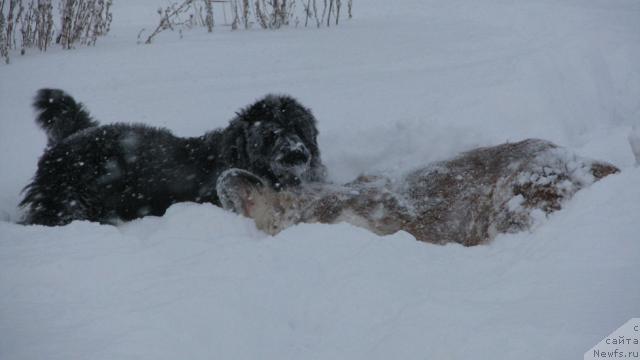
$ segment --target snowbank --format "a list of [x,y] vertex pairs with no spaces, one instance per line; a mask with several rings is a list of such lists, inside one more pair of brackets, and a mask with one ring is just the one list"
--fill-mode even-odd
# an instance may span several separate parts
[[[136,32],[155,23],[155,0],[115,3],[113,31],[95,47],[15,57],[11,66],[0,66],[0,170],[0,266],[0,359],[214,359],[351,359],[432,358],[568,359],[577,357],[624,322],[640,313],[638,258],[640,254],[640,173],[627,140],[631,127],[640,121],[640,5],[635,0],[512,0],[410,0],[402,7],[385,0],[356,3],[355,19],[336,28],[204,33],[164,34],[151,46],[135,46]],[[565,208],[528,233],[499,237],[492,245],[473,248],[422,244],[403,233],[381,238],[349,225],[300,225],[271,238],[257,231],[251,221],[206,205],[178,204],[163,218],[150,217],[116,227],[77,222],[61,228],[25,227],[6,221],[18,219],[19,192],[32,175],[47,139],[34,125],[29,101],[37,89],[44,86],[64,88],[85,104],[102,122],[131,121],[169,127],[178,135],[196,135],[227,124],[234,111],[268,92],[288,92],[313,109],[319,120],[321,149],[334,181],[346,181],[367,170],[401,171],[420,163],[446,158],[472,147],[532,137],[549,139],[583,155],[615,163],[623,171],[579,192]]]
[[577,194],[566,210],[558,213],[531,233],[499,237],[493,245],[469,248],[418,243],[405,232],[383,238],[349,225],[299,225],[271,238],[255,230],[251,221],[208,205],[174,205],[164,218],[150,217],[115,228],[82,222],[56,228],[0,223],[1,243],[0,268],[0,357],[8,359],[137,358],[141,359],[210,358],[256,359],[345,358],[353,359],[426,358],[482,358],[486,354],[505,359],[573,359],[639,310],[637,258],[640,253],[638,211],[640,169],[612,176]]

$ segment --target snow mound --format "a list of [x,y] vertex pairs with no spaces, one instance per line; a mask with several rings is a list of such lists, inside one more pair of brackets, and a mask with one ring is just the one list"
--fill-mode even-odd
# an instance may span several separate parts
[[[155,11],[165,0],[115,1],[112,31],[94,47],[29,53],[0,70],[0,359],[390,359],[575,359],[640,310],[638,259],[640,252],[640,170],[629,147],[628,134],[639,121],[640,77],[640,3],[635,0],[409,0],[402,2],[371,0],[355,3],[353,21],[344,21],[338,28],[232,32],[220,27],[213,35],[197,30],[183,34],[164,32],[152,46],[137,46],[134,41],[141,28],[152,28],[158,21]],[[44,87],[56,87],[77,95],[100,123],[135,122],[167,127],[180,136],[196,136],[227,125],[235,110],[268,93],[289,93],[315,112],[320,132],[319,147],[332,180],[343,184],[361,173],[385,170],[400,174],[416,165],[447,159],[465,150],[533,137],[549,140],[584,156],[611,162],[622,170],[577,193],[564,209],[537,223],[529,232],[498,236],[491,245],[474,247],[424,245],[405,233],[382,237],[349,225],[297,225],[272,238],[258,231],[249,220],[207,205],[183,204],[172,206],[164,218],[149,217],[115,227],[82,222],[54,228],[16,225],[21,189],[30,181],[47,140],[35,124],[31,104],[35,91]]]
[[144,359],[276,358],[281,359],[319,358],[381,359],[422,356],[472,358],[479,353],[498,353],[503,359],[567,359],[583,352],[638,310],[640,295],[636,290],[640,275],[636,270],[640,224],[637,220],[640,168],[609,177],[578,193],[565,210],[557,213],[533,232],[501,236],[491,245],[467,248],[458,245],[438,246],[418,242],[404,232],[382,238],[352,225],[297,225],[272,238],[258,231],[249,220],[208,205],[182,204],[173,206],[163,218],[148,217],[117,227],[81,222],[54,228],[0,223],[0,358],[57,359],[81,358],[106,359],[129,357]]

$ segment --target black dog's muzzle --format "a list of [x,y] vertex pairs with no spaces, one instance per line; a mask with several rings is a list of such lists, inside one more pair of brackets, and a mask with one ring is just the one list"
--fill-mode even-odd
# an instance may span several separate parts
[[310,152],[301,139],[296,135],[289,136],[279,139],[276,145],[276,154],[275,160],[278,164],[280,166],[284,168],[300,167],[304,167],[309,164],[311,157]]

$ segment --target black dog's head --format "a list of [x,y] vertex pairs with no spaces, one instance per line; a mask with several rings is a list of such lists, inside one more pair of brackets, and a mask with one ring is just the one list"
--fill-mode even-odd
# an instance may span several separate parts
[[326,171],[321,161],[317,140],[318,131],[316,127],[316,121],[310,110],[306,108],[293,98],[286,96],[269,95],[240,111],[232,121],[224,136],[225,142],[223,151],[231,166],[245,169],[269,180],[277,188],[298,184],[302,181],[319,181],[324,179]]

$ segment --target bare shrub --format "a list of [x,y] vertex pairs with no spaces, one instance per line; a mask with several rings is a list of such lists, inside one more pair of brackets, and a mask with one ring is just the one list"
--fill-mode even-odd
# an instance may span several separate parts
[[0,57],[6,59],[5,61],[7,62],[9,61],[8,52],[9,49],[6,37],[5,28],[5,21],[6,23],[4,12],[4,6],[5,0],[0,0]]
[[62,14],[61,22],[62,26],[61,31],[56,40],[64,49],[72,49],[76,44],[89,45],[94,45],[98,37],[104,35],[109,31],[112,18],[111,10],[112,0],[62,0],[60,7]]
[[[203,26],[207,27],[208,32],[212,32],[215,26],[214,11],[213,3],[218,3],[224,6],[225,4],[230,5],[234,18],[233,22],[231,25],[233,29],[237,29],[241,20],[245,23],[245,28],[249,28],[249,9],[248,0],[243,0],[240,5],[237,0],[184,0],[181,2],[174,2],[163,8],[159,8],[157,12],[160,17],[160,21],[156,27],[146,39],[143,43],[150,44],[157,35],[165,30],[178,31],[181,35],[183,30],[192,28],[196,26]],[[138,36],[138,42],[141,42],[142,35],[147,29],[142,29]]]
[[[242,22],[245,29],[249,29],[251,25],[251,21],[250,17],[251,11],[251,5],[249,0],[229,0],[232,10],[234,18],[232,25],[232,30],[237,30]],[[261,13],[256,12],[256,17],[260,23]],[[218,2],[226,2],[222,0]]]
[[[324,1],[323,15],[322,13],[323,19],[326,14],[326,26],[329,27],[331,23],[332,15],[335,20],[335,25],[339,24],[340,13],[342,6],[342,0],[329,0],[328,5],[328,10],[327,8],[327,0]],[[351,5],[353,0],[350,0]],[[326,13],[324,10],[327,9]],[[352,8],[349,8],[349,12],[350,10]]]
[[311,0],[307,0],[305,4],[303,1],[303,9],[305,17],[305,24],[304,22],[305,28],[308,24],[308,20],[311,18],[311,14],[312,15],[310,6],[311,4]]
[[[307,6],[306,4],[307,14],[307,19],[311,17],[312,13],[316,23],[316,27],[321,27],[324,22],[328,28],[330,26],[333,13],[333,19],[335,19],[335,24],[338,25],[339,24],[340,12],[342,5],[341,0],[322,0],[322,11],[320,12],[318,11],[319,7],[317,3],[319,0],[307,0]],[[351,18],[351,8],[353,0],[349,0],[348,5],[349,14],[349,18]],[[307,26],[307,21],[305,21],[305,26]]]
[[234,1],[231,3],[233,15],[234,19],[231,25],[232,30],[237,30],[239,26],[241,20],[240,19],[240,11],[238,1]]
[[[296,1],[290,0],[255,0],[256,18],[263,28],[278,28],[285,25],[290,25],[296,16],[295,9]],[[319,4],[320,0],[299,0],[302,6],[302,15],[305,17],[304,26],[308,27],[310,19],[314,19],[317,27],[321,27],[323,25],[330,26],[333,19],[338,26],[341,14],[342,4],[342,0],[324,0]],[[347,5],[349,18],[352,18],[352,14],[353,0],[348,0]]]
[[56,27],[60,29],[56,37],[56,42],[66,49],[74,48],[75,44],[90,45],[95,45],[97,38],[108,33],[112,19],[111,9],[113,0],[60,0],[59,5],[60,15],[60,23],[56,26],[53,13],[53,0],[0,0],[0,56],[8,63],[11,49],[20,49],[22,55],[30,48],[36,48],[45,52],[52,44]]
[[270,19],[267,10],[264,5],[260,0],[256,0],[254,4],[255,8],[255,16],[258,23],[262,28],[269,28],[270,23]]
[[193,26],[194,22],[194,18],[196,18],[193,5],[195,0],[186,0],[181,3],[173,3],[163,9],[164,8],[160,8],[156,11],[161,17],[158,25],[155,29],[147,38],[145,42],[146,44],[150,44],[155,36],[165,30],[177,30],[181,31],[184,27],[189,28]]
[[205,0],[206,14],[206,18],[205,23],[208,29],[208,32],[212,32],[213,30],[214,25],[213,6],[211,1]]
[[53,16],[53,6],[51,0],[39,0],[35,1],[31,1],[22,16],[21,23],[22,45],[21,53],[24,54],[27,48],[37,48],[42,51],[46,51],[53,40],[54,23]]
[[250,11],[250,7],[249,0],[242,0],[242,18],[244,25],[245,29],[249,29],[250,20],[249,17]]
[[[22,0],[0,0],[0,22],[3,26],[0,28],[0,32],[2,32],[2,45],[0,45],[0,51],[5,59],[5,63],[9,63],[9,50],[15,48],[15,39],[14,28],[16,21],[16,15],[17,9],[22,8]],[[6,18],[5,15],[5,10],[6,12]]]
[[330,17],[333,8],[334,0],[329,0],[329,6],[327,20],[326,25],[327,27],[330,26]]
[[[158,9],[160,20],[157,26],[144,42],[148,44],[152,42],[153,38],[164,30],[178,30],[182,35],[182,30],[197,26],[206,26],[209,32],[213,32],[214,22],[214,4],[221,5],[224,13],[225,6],[229,6],[233,19],[231,26],[232,30],[238,30],[242,25],[246,29],[251,28],[252,22],[264,29],[278,29],[284,26],[298,25],[299,21],[295,6],[299,1],[302,6],[302,15],[305,19],[304,23],[305,27],[309,25],[310,19],[314,20],[317,27],[330,26],[333,21],[338,25],[341,14],[342,0],[322,0],[320,13],[318,4],[320,0],[182,0],[182,2],[174,2],[164,8]],[[353,0],[347,1],[349,19],[351,17]],[[143,33],[146,29],[142,29],[138,36],[139,43]]]

